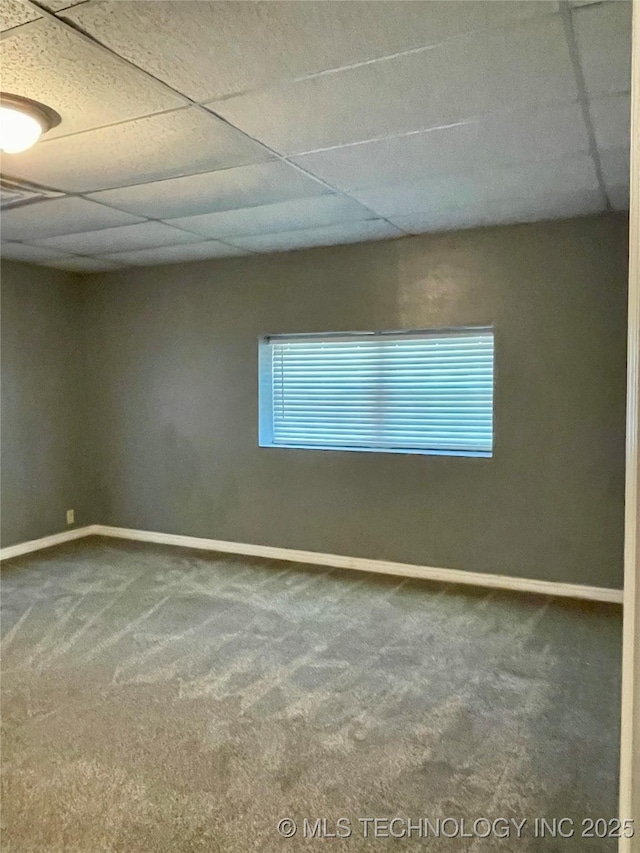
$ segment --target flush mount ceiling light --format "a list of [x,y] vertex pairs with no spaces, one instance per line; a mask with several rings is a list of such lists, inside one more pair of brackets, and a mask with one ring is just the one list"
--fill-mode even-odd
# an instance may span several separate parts
[[5,93],[0,93],[0,151],[7,153],[18,153],[26,150],[31,147],[37,142],[41,135],[59,124],[61,119],[57,112],[46,106],[30,99]]

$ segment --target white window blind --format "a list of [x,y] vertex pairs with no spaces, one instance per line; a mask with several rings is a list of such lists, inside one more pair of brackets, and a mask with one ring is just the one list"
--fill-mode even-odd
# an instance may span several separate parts
[[260,444],[264,446],[394,452],[460,454],[491,456],[493,445],[494,334],[492,328],[468,328],[455,330],[341,335],[336,334],[276,336],[264,339],[260,345]]

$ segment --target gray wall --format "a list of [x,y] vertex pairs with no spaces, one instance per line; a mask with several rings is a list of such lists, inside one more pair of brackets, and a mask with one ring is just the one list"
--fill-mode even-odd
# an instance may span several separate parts
[[82,335],[83,288],[77,276],[29,265],[3,262],[1,268],[2,302],[1,342],[2,385],[1,404],[1,542],[5,546],[58,532],[67,528],[65,514],[68,508],[75,508],[77,525],[89,523],[89,463],[85,414],[86,388]]
[[[175,533],[613,587],[622,584],[627,230],[626,216],[611,215],[560,222],[489,229],[251,258],[134,270],[90,278],[87,306],[91,388],[100,493],[95,512],[103,523]],[[496,327],[496,439],[493,459],[293,450],[257,447],[257,338],[266,333],[437,327],[494,323]]]

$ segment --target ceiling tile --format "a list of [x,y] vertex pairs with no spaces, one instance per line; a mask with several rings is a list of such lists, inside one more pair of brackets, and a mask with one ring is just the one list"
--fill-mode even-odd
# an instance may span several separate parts
[[40,15],[17,0],[0,0],[0,31],[4,32],[21,25],[38,19]]
[[225,100],[215,103],[216,112],[281,153],[296,154],[326,147],[435,127],[479,116],[489,111],[531,104],[558,103],[577,99],[575,79],[559,15],[551,15],[535,19],[506,31],[494,31],[472,38],[462,38],[438,47]]
[[258,252],[285,251],[307,247],[331,245],[382,239],[403,236],[403,232],[386,222],[379,220],[370,220],[354,223],[346,223],[319,228],[233,238],[232,242],[236,245]]
[[303,174],[297,169],[281,161],[271,161],[264,163],[205,173],[91,194],[91,198],[124,210],[159,219],[164,219],[273,203],[293,198],[314,196],[330,192],[325,186]]
[[62,119],[61,124],[49,133],[50,137],[64,135],[95,127],[181,106],[183,102],[179,97],[164,89],[141,72],[123,63],[48,19],[41,19],[2,42],[2,90],[26,96],[46,104],[58,112]]
[[631,34],[631,2],[619,1],[584,6],[576,9],[573,14],[574,27],[588,95],[590,97],[630,90]]
[[24,153],[3,156],[3,170],[8,174],[68,191],[85,192],[158,180],[175,176],[265,161],[272,156],[261,147],[213,116],[198,108],[191,108],[155,115],[65,138],[45,141]]
[[117,253],[105,256],[107,260],[116,260],[119,264],[130,265],[147,265],[186,262],[216,258],[239,256],[249,254],[248,250],[238,248],[224,244],[214,240],[210,240],[181,246],[167,246],[137,251]]
[[50,247],[35,246],[21,243],[7,242],[3,242],[0,246],[0,257],[4,260],[11,260],[27,262],[46,265],[48,262],[68,258],[71,256],[69,255]]
[[417,213],[393,217],[392,222],[410,233],[420,233],[503,224],[569,217],[604,211],[604,205],[601,193],[597,190],[588,190],[583,192],[550,194],[541,196],[506,199],[501,201],[474,203],[458,208],[436,208],[427,213]]
[[391,186],[378,187],[352,191],[353,196],[382,216],[394,218],[405,214],[421,212],[437,213],[439,209],[460,208],[477,203],[485,203],[511,198],[579,192],[599,189],[594,165],[590,157],[582,156],[510,168],[502,167]]
[[[74,0],[45,0],[43,4],[106,44],[283,153],[321,180],[314,180],[212,114],[191,106],[143,74],[43,16],[15,29],[3,44],[3,87],[49,103],[63,115],[63,124],[29,152],[2,158],[5,174],[67,192],[91,193],[91,200],[74,197],[41,202],[7,211],[1,221],[9,252],[33,261],[79,271],[140,263],[162,263],[398,236],[400,228],[430,230],[577,215],[603,209],[604,201],[591,160],[563,28],[556,3],[482,0],[398,3],[279,2],[153,3],[87,2],[72,8]],[[572,12],[606,187],[614,209],[628,207],[630,3],[573,0]],[[0,10],[12,22],[24,20],[14,0],[0,0]],[[331,186],[350,193],[354,200],[332,193]],[[170,222],[140,222],[143,216]],[[392,217],[398,228],[378,219]]]
[[165,224],[156,222],[145,222],[140,224],[48,238],[44,240],[37,241],[39,245],[78,254],[104,254],[110,252],[125,251],[191,242],[199,240],[197,236],[171,227]]
[[74,272],[84,273],[97,272],[104,272],[111,271],[122,268],[122,264],[115,263],[111,261],[99,258],[81,257],[74,257],[70,256],[66,258],[49,262],[48,266]]
[[89,2],[91,0],[39,0],[40,4],[45,8],[54,13],[61,11],[65,9]]
[[588,151],[588,137],[580,108],[576,103],[551,108],[495,113],[479,121],[322,151],[293,158],[302,167],[342,190],[384,184],[394,184],[468,170],[474,167],[523,163],[557,158]]
[[201,216],[182,218],[169,221],[177,226],[204,236],[222,238],[233,236],[264,234],[325,226],[351,221],[377,218],[377,216],[354,200],[338,196],[322,196],[314,198],[290,200],[276,204],[206,214]]
[[451,3],[416,2],[406,3],[355,2],[349,3],[305,2],[276,2],[157,3],[107,2],[83,5],[65,15],[112,49],[194,99],[204,101],[219,98],[283,80],[359,62],[442,41],[458,35],[553,11],[556,4],[543,2],[488,2],[479,0]]
[[630,147],[630,94],[622,94],[590,101],[589,106],[597,144],[600,149]]
[[87,231],[136,223],[142,221],[140,217],[118,211],[102,205],[76,197],[69,197],[60,199],[30,204],[3,211],[0,218],[0,228],[3,239],[22,241],[38,239],[81,231]]

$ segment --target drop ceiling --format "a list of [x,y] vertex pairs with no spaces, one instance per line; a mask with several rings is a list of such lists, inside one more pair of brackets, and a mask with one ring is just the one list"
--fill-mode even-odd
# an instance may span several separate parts
[[625,0],[554,2],[550,0],[425,0],[266,2],[72,0],[0,0],[2,89],[46,103],[60,114],[63,122],[26,153],[2,156],[1,173],[11,187],[29,186],[24,202],[15,199],[1,214],[2,257],[69,270],[87,272],[399,237],[408,234],[573,216],[628,208],[631,4]]

